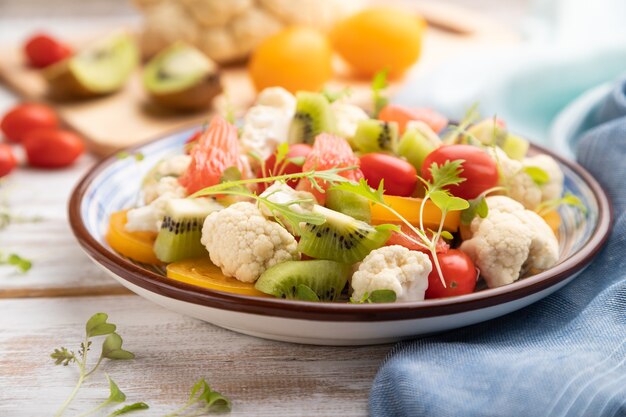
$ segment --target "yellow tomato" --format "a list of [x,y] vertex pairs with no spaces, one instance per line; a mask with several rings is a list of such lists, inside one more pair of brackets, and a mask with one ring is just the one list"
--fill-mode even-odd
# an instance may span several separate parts
[[[384,199],[385,203],[390,206],[409,222],[414,225],[419,226],[419,218],[422,199],[416,198],[384,195]],[[441,220],[441,212],[430,199],[424,206],[423,217],[424,226],[433,229],[438,228]],[[392,213],[388,210],[379,205],[375,204],[371,206],[372,223],[376,224],[387,223],[398,223],[399,219]],[[447,214],[444,222],[443,229],[452,232],[457,232],[460,222],[460,211],[455,211]]]
[[109,222],[109,228],[105,238],[108,244],[117,252],[133,260],[144,263],[151,264],[161,264],[154,253],[153,248],[157,233],[147,232],[129,232],[125,230],[125,225],[127,221],[126,210],[112,213]]
[[257,48],[252,55],[249,66],[249,73],[257,90],[273,86],[280,86],[294,93],[299,90],[318,91],[332,76],[332,50],[329,42],[324,34],[312,28],[295,26],[284,30],[264,40]]
[[380,70],[388,69],[390,77],[396,77],[401,75],[418,60],[421,52],[422,39],[426,24],[423,18],[403,10],[385,7],[366,9],[337,24],[331,34],[331,41],[335,50],[347,61],[358,75],[370,77]]
[[220,291],[255,296],[268,297],[268,295],[256,290],[253,283],[248,283],[242,282],[234,278],[224,276],[219,268],[212,263],[209,258],[201,258],[197,259],[185,260],[169,264],[167,267],[167,276],[172,279],[189,284]]
[[558,236],[558,231],[561,223],[561,219],[559,214],[557,210],[551,210],[543,215],[542,217],[544,220],[550,227],[556,236]]

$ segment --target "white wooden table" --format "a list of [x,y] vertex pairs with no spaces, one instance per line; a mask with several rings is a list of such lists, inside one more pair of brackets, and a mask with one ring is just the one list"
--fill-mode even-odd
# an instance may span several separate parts
[[[367,414],[367,399],[373,376],[392,345],[364,347],[318,347],[268,341],[234,333],[166,310],[133,295],[107,276],[84,255],[71,234],[67,219],[66,202],[73,186],[96,160],[87,154],[73,168],[52,172],[21,168],[0,184],[0,202],[5,201],[13,214],[25,217],[40,217],[41,221],[12,224],[0,232],[0,252],[14,252],[33,261],[33,267],[26,275],[20,275],[8,267],[0,266],[0,416],[15,417],[50,416],[70,393],[78,376],[75,367],[55,366],[48,354],[60,346],[76,349],[83,336],[85,321],[95,312],[106,312],[124,339],[124,347],[136,354],[136,360],[105,363],[103,367],[127,395],[129,402],[145,401],[152,407],[133,416],[162,416],[185,402],[191,385],[201,377],[233,401],[233,416],[361,416]],[[50,2],[35,0],[19,2],[0,0],[0,43],[19,42],[36,29],[50,27],[62,35],[137,21],[127,5],[116,8],[122,1],[97,0],[77,3],[69,0]],[[104,374],[99,373],[84,385],[65,415],[74,416],[91,408],[109,396]],[[0,114],[17,101],[0,84]],[[497,1],[485,0],[483,6],[503,10]],[[73,12],[86,14],[90,19],[66,17]],[[120,16],[101,17],[121,10]],[[518,7],[524,0],[514,2]]]

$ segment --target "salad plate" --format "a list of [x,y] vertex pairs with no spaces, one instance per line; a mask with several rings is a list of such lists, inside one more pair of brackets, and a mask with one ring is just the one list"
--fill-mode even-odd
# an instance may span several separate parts
[[507,314],[542,299],[570,282],[587,267],[608,236],[611,223],[611,208],[605,193],[596,181],[581,167],[539,146],[532,145],[529,154],[543,153],[552,156],[559,164],[564,174],[564,190],[577,196],[588,209],[586,215],[568,205],[560,207],[561,225],[559,231],[559,263],[547,270],[505,286],[480,290],[474,293],[446,298],[397,303],[371,304],[325,303],[264,298],[223,292],[202,288],[167,278],[162,267],[133,262],[112,250],[105,240],[110,214],[137,205],[142,177],[159,161],[166,157],[182,153],[185,141],[198,129],[193,128],[171,134],[149,143],[128,150],[128,155],[141,154],[142,158],[120,158],[114,155],[96,165],[76,186],[69,203],[69,217],[74,234],[87,255],[116,280],[135,293],[168,309],[245,334],[281,341],[325,345],[359,345],[383,343],[449,330],[481,322]]

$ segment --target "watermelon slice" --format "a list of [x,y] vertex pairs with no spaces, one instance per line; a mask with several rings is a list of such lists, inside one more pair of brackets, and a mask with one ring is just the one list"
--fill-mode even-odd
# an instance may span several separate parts
[[244,176],[246,171],[240,155],[240,147],[236,127],[229,123],[223,118],[219,116],[215,116],[206,130],[191,151],[191,162],[186,172],[179,177],[179,181],[186,189],[189,195],[204,188],[218,184],[225,169],[235,166]]
[[378,118],[383,121],[389,122],[393,121],[398,123],[399,131],[400,136],[405,130],[406,126],[409,121],[421,121],[427,124],[435,133],[439,133],[441,131],[447,126],[448,122],[447,118],[434,110],[427,108],[412,108],[393,104],[389,104],[380,111]]
[[[326,133],[321,133],[315,139],[312,151],[307,156],[302,168],[303,172],[314,170],[320,171],[335,168],[341,168],[353,166],[359,166],[359,159],[354,154],[349,144],[344,138]],[[326,195],[313,187],[309,180],[301,180],[297,189],[312,192],[320,205],[325,203]],[[338,174],[352,181],[357,182],[364,176],[359,168],[351,170],[343,171]],[[323,182],[318,183],[325,190],[329,188],[330,184]]]

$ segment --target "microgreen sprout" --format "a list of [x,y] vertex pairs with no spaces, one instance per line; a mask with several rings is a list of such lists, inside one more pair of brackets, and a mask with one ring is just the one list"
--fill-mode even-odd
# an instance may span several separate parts
[[13,253],[5,256],[0,252],[0,265],[7,265],[14,266],[20,273],[24,274],[30,270],[32,266],[32,261],[24,258],[17,254]]
[[[77,365],[79,372],[79,377],[75,387],[67,399],[63,403],[55,414],[55,417],[61,416],[75,397],[83,383],[97,370],[104,359],[115,360],[125,360],[134,358],[134,354],[122,349],[122,339],[116,332],[116,325],[107,322],[108,315],[104,313],[96,313],[87,322],[85,326],[85,337],[76,353],[64,347],[58,348],[50,355],[56,365],[60,365],[67,366],[73,362]],[[126,397],[112,380],[107,376],[109,381],[110,391],[109,398],[102,404],[82,415],[87,415],[105,407],[113,403],[123,402]],[[94,366],[89,369],[87,358],[93,342],[93,337],[106,336],[103,342],[100,355]],[[121,411],[116,415],[120,415]],[[128,412],[133,410],[123,412]]]
[[388,98],[383,94],[385,89],[388,87],[388,83],[387,79],[388,75],[388,70],[384,68],[384,70],[377,72],[374,76],[371,83],[372,96],[373,104],[373,117],[377,118],[380,112],[388,103]]
[[213,391],[206,381],[202,378],[193,385],[188,400],[184,405],[164,417],[192,417],[204,415],[211,412],[227,412],[231,410],[231,403],[229,399],[217,391]]
[[343,99],[345,97],[349,97],[351,96],[353,92],[351,88],[350,87],[346,87],[340,90],[336,91],[335,91],[328,89],[327,88],[322,90],[321,93],[323,95],[327,98],[330,103]]
[[571,193],[567,191],[562,198],[555,199],[546,201],[541,203],[535,210],[538,214],[542,216],[553,210],[557,208],[561,205],[566,205],[574,207],[579,209],[584,216],[587,212],[587,208],[578,197]]
[[[443,139],[444,144],[453,144],[460,143],[465,135],[466,136],[471,138],[472,136],[467,130],[468,127],[480,119],[480,114],[478,110],[478,103],[474,103],[466,112],[463,118],[458,125],[451,124],[449,125],[452,129]],[[477,141],[480,142],[477,138],[472,138]]]
[[353,304],[376,303],[388,303],[395,302],[397,298],[396,294],[393,290],[385,289],[378,289],[380,290],[375,290],[370,293],[365,293],[361,299],[357,299],[351,298],[349,302]]

